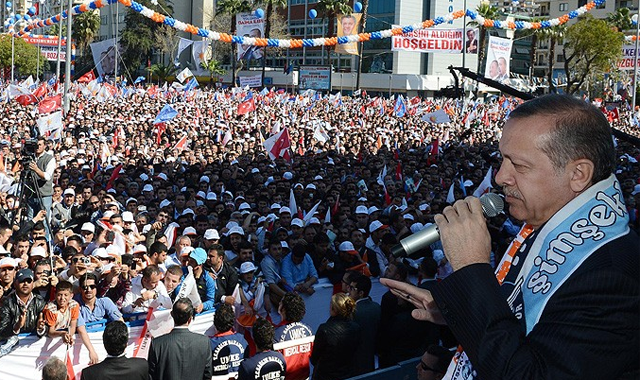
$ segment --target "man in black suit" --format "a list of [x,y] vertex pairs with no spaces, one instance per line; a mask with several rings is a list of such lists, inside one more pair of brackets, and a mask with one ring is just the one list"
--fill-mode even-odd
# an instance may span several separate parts
[[579,99],[562,95],[546,95],[526,102],[514,110],[505,124],[499,146],[503,161],[495,180],[502,187],[511,217],[526,222],[507,251],[495,274],[490,264],[491,240],[479,200],[471,197],[458,201],[435,217],[445,254],[454,272],[429,291],[392,281],[382,280],[398,296],[413,303],[419,308],[412,313],[417,318],[447,323],[464,349],[448,369],[455,375],[446,379],[460,379],[455,374],[470,374],[465,378],[502,379],[636,379],[640,373],[640,362],[636,359],[640,349],[639,238],[628,226],[629,216],[619,182],[616,178],[616,154],[608,121],[599,109]]
[[354,366],[354,375],[358,375],[374,371],[375,369],[375,360],[376,340],[380,324],[381,314],[381,306],[370,298],[369,294],[372,286],[370,278],[357,272],[350,280],[349,295],[356,303],[356,308],[353,320],[361,326],[361,338],[359,347],[356,354]]
[[151,344],[148,357],[149,369],[149,377],[154,380],[164,380],[197,379],[210,380],[212,376],[212,353],[209,338],[201,334],[194,333],[188,330],[188,326],[193,321],[194,309],[192,302],[187,298],[181,298],[174,303],[171,313],[175,327],[170,333],[154,339]]
[[118,320],[108,323],[103,334],[103,343],[108,355],[104,361],[98,364],[87,367],[82,371],[81,380],[121,380],[125,379],[138,380],[148,380],[148,365],[146,360],[141,358],[129,358],[125,357],[125,350],[129,339],[128,328],[124,322]]

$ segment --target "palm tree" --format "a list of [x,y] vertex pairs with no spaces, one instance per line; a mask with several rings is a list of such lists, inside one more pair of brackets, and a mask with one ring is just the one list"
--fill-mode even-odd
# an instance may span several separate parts
[[[227,14],[231,16],[231,26],[230,28],[232,36],[236,34],[236,14],[240,13],[249,12],[252,10],[253,5],[253,1],[245,0],[220,0],[217,4],[217,11],[223,14]],[[232,44],[231,60],[232,66],[232,83],[235,87],[237,74],[236,69],[236,53],[237,49],[236,44]]]
[[555,87],[552,82],[553,76],[553,67],[555,64],[555,49],[558,42],[563,40],[566,29],[566,24],[555,26],[548,28],[541,29],[542,31],[540,38],[544,39],[549,41],[549,55],[547,77],[549,88],[549,93],[555,93],[556,91]]
[[[275,9],[281,9],[286,8],[287,4],[287,0],[263,0],[264,3],[266,3],[266,9],[265,30],[264,37],[268,39],[270,37],[272,25],[272,19]],[[262,61],[262,83],[264,84],[265,73],[266,69],[267,51],[268,47],[264,47],[264,53]]]
[[227,72],[222,68],[222,67],[221,63],[217,60],[213,58],[212,58],[205,62],[204,61],[200,63],[201,67],[206,70],[210,72],[210,79],[209,84],[212,85],[213,83],[213,78],[214,74],[223,75]]
[[178,68],[172,64],[166,65],[160,63],[158,64],[153,64],[150,68],[150,72],[158,77],[159,82],[164,82],[169,77],[173,75],[177,72]]
[[609,13],[606,18],[606,21],[614,27],[620,32],[631,29],[633,26],[631,19],[630,10],[627,8],[619,8],[613,13]]
[[[477,65],[477,72],[480,73],[480,69],[484,59],[486,51],[486,40],[487,28],[475,21],[472,21],[467,24],[470,26],[477,26],[479,29],[479,45]],[[490,19],[495,20],[498,15],[499,17],[499,9],[493,6],[487,1],[481,1],[476,10],[478,14],[486,19]]]
[[88,11],[73,17],[72,36],[77,42],[80,56],[84,55],[84,52],[88,46],[99,32],[101,22],[99,14],[95,11]]
[[[326,17],[328,20],[328,25],[327,36],[334,36],[334,26],[336,18],[338,14],[352,14],[352,9],[349,5],[347,0],[319,0],[317,5],[317,9],[322,15],[323,19]],[[330,59],[331,50],[329,47],[327,50],[327,55],[329,63],[331,62]]]
[[[538,42],[541,38],[544,32],[544,29],[535,29],[526,29],[516,30],[517,38],[524,38],[531,37],[531,44],[529,62],[531,70],[530,72],[533,77],[534,69],[536,64],[537,52],[537,48]],[[535,17],[530,20],[531,23],[543,21],[543,18]]]

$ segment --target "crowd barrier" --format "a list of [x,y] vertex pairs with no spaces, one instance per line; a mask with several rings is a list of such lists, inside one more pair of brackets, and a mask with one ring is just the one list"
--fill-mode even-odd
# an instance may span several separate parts
[[[83,345],[81,339],[77,335],[73,346],[67,347],[60,338],[51,339],[46,337],[39,339],[34,335],[21,335],[17,347],[9,354],[0,358],[0,379],[32,380],[41,378],[42,367],[51,356],[56,356],[65,361],[67,353],[75,371],[79,377],[83,368],[87,366],[89,359],[88,351]],[[324,279],[314,286],[315,291],[313,295],[303,295],[307,310],[304,320],[315,332],[320,324],[325,322],[329,316],[329,306],[331,297],[333,293],[333,286]],[[146,315],[142,314],[125,316],[136,320],[127,322],[130,328],[129,340],[126,352],[127,357],[133,357],[144,325]],[[93,346],[102,361],[107,355],[102,342],[102,335],[106,321],[101,321],[87,325],[87,331]],[[210,336],[214,336],[213,317],[213,312],[205,312],[197,315],[190,326],[190,330]],[[378,303],[386,290],[377,279],[372,279],[371,297]],[[154,315],[159,318],[164,317],[168,314],[170,310],[158,310]],[[280,319],[274,306],[271,315],[274,323],[278,323]]]

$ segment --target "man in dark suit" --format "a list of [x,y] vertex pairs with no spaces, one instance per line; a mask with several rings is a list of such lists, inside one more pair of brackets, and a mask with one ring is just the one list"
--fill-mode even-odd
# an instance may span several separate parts
[[369,294],[372,286],[370,278],[364,275],[357,273],[351,279],[349,289],[349,295],[356,303],[356,308],[353,321],[360,325],[361,329],[361,338],[359,347],[356,354],[354,366],[354,375],[358,375],[374,371],[375,369],[375,360],[376,340],[380,324],[381,314],[381,306],[370,298]]
[[454,272],[435,286],[432,292],[398,282],[382,280],[397,295],[419,307],[413,314],[417,318],[447,323],[464,349],[450,366],[449,372],[485,379],[636,379],[640,373],[640,363],[636,358],[640,349],[639,238],[628,226],[629,216],[615,171],[617,162],[609,123],[601,111],[587,102],[565,95],[546,95],[526,102],[514,110],[505,124],[499,146],[503,161],[495,179],[502,188],[512,218],[526,222],[507,251],[496,273],[490,264],[491,241],[479,199],[470,197],[458,201],[435,217],[445,254]]
[[210,380],[212,376],[212,355],[209,338],[201,334],[194,333],[188,330],[188,326],[193,321],[194,309],[192,302],[187,298],[181,298],[174,303],[171,313],[175,327],[170,333],[154,339],[151,344],[148,357],[149,369],[149,377],[154,380],[164,380],[197,379]]
[[126,358],[124,354],[129,338],[128,329],[124,322],[117,320],[107,324],[103,334],[103,343],[108,355],[108,356],[102,363],[87,367],[82,371],[81,380],[121,380],[125,379],[130,380],[148,380],[148,365],[146,360],[141,358]]

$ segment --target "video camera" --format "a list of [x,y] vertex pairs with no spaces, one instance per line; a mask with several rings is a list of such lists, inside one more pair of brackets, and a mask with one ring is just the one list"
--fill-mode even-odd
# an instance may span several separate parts
[[36,153],[38,145],[37,139],[25,139],[22,144],[21,157],[20,161],[23,167],[27,167],[30,161],[36,161]]

